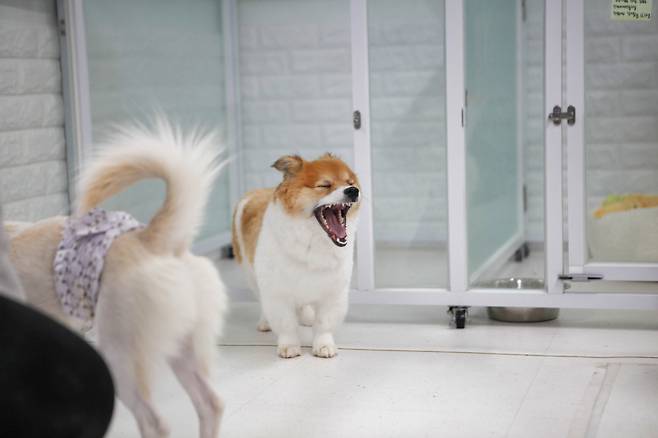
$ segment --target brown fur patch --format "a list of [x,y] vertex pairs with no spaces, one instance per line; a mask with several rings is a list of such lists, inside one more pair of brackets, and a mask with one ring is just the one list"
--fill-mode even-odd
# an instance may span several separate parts
[[240,264],[245,256],[251,265],[254,261],[256,245],[262,224],[264,213],[273,196],[274,189],[260,189],[247,193],[243,199],[248,199],[243,208],[240,226],[244,248],[240,247],[235,226],[235,214],[234,212],[233,239],[234,252],[238,261]]

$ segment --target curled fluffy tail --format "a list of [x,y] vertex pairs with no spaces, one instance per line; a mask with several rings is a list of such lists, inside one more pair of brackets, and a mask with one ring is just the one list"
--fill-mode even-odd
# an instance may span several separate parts
[[179,254],[190,246],[203,222],[204,210],[214,181],[225,162],[219,162],[218,157],[222,152],[215,134],[200,135],[195,133],[184,135],[164,119],[155,120],[153,130],[140,126],[118,128],[112,138],[100,147],[100,153],[82,173],[78,188],[78,214],[83,214],[138,181],[149,178],[158,178],[164,180],[166,187],[166,196],[163,204],[140,235],[145,245],[155,252]]

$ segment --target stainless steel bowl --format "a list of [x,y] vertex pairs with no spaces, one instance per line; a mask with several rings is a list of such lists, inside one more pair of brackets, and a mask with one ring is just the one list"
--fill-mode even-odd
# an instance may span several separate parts
[[[495,320],[507,322],[539,322],[553,320],[557,318],[559,314],[559,309],[554,308],[516,307],[487,307],[487,313],[489,318]],[[507,279],[500,279],[483,282],[477,285],[480,287],[487,288],[516,289],[544,289],[544,281],[539,279],[525,278],[509,278]]]

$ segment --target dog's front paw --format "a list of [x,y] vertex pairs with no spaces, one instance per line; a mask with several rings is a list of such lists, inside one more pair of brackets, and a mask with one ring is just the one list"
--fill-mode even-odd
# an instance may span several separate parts
[[324,343],[318,344],[313,346],[313,353],[316,357],[325,358],[331,358],[337,355],[337,348],[335,344],[331,343]]
[[293,358],[301,355],[301,347],[298,345],[279,345],[277,349],[278,355],[282,358]]

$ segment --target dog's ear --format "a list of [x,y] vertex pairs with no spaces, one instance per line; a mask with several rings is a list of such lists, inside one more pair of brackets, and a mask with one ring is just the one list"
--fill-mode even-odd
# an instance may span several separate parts
[[286,178],[294,175],[300,171],[303,165],[303,160],[300,156],[296,155],[288,155],[280,158],[270,167],[272,167],[282,172]]

